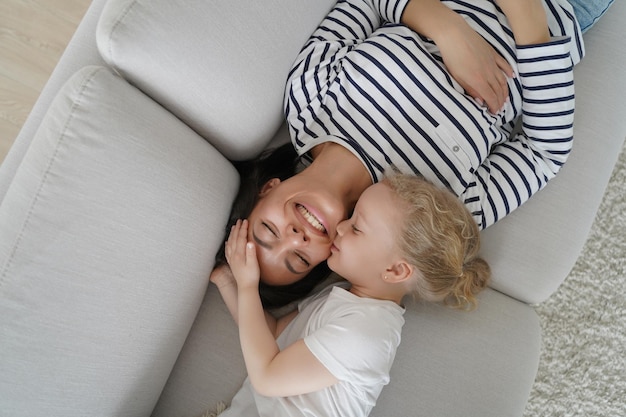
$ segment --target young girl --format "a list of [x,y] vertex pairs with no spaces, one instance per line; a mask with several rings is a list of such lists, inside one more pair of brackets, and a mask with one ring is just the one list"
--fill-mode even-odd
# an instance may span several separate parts
[[249,376],[223,415],[293,416],[302,415],[337,416],[367,416],[374,406],[383,386],[387,384],[404,322],[402,302],[406,295],[433,302],[442,302],[457,308],[467,309],[476,305],[475,294],[484,288],[489,278],[489,268],[486,262],[477,256],[479,245],[479,231],[469,212],[449,191],[438,188],[420,177],[397,174],[367,188],[358,201],[351,217],[339,224],[328,266],[348,282],[330,286],[300,303],[297,310],[277,320],[263,311],[258,290],[260,272],[254,242],[248,240],[248,221],[237,221],[226,244],[226,255],[235,281],[225,275],[212,277],[239,326],[240,342]]

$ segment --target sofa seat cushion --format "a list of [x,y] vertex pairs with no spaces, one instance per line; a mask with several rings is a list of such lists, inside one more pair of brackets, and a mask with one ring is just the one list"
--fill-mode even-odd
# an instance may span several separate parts
[[97,30],[98,47],[104,59],[127,79],[167,108],[206,138],[230,159],[248,159],[264,149],[283,119],[282,103],[287,76],[294,59],[302,46],[336,0],[274,0],[262,1],[230,0],[216,1],[148,0],[109,0],[103,12]]
[[[495,417],[522,415],[537,371],[541,341],[539,319],[532,308],[495,291],[488,289],[480,295],[480,303],[477,310],[470,312],[459,311],[438,305],[408,302],[401,342],[391,372],[391,383],[385,387],[371,416],[472,416]],[[211,285],[176,365],[151,417],[196,417],[216,410],[221,402],[228,404],[241,385],[246,375],[239,342],[237,327],[225,307],[216,288]]]
[[0,207],[0,389],[3,414],[15,416],[38,415],[42,409],[52,415],[83,416],[90,411],[98,415],[149,416],[175,362],[203,298],[216,251],[222,241],[229,208],[238,186],[238,174],[231,164],[207,142],[156,103],[104,67],[87,67],[73,76],[55,98],[20,165]]

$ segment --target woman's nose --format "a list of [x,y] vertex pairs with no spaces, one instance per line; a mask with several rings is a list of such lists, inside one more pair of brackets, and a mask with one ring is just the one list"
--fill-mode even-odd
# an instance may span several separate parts
[[308,241],[308,239],[304,231],[292,225],[288,226],[286,235],[289,241],[293,244],[297,246],[302,245]]

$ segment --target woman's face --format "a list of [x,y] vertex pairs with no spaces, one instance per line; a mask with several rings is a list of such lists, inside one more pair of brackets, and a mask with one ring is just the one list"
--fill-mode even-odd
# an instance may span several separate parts
[[330,248],[336,233],[336,228],[340,221],[347,217],[347,210],[342,203],[326,190],[323,184],[312,183],[298,174],[284,181],[276,179],[270,180],[261,191],[260,199],[248,218],[249,222],[248,240],[255,242],[262,281],[269,285],[286,285],[297,281],[305,276],[317,265],[330,256]]

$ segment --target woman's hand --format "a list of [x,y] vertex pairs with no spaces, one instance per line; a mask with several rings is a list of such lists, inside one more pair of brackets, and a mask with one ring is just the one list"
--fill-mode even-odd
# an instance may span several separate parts
[[238,220],[236,224],[232,227],[226,246],[225,252],[227,260],[239,290],[250,287],[254,287],[257,292],[260,278],[260,270],[256,255],[256,251],[253,243],[247,240],[248,220]]
[[450,74],[464,89],[470,95],[478,102],[487,106],[490,112],[495,114],[502,109],[508,97],[508,90],[507,77],[513,77],[514,73],[512,68],[506,60],[496,52],[493,47],[463,20],[463,24],[448,32],[447,35],[435,41],[439,48],[444,62]]
[[[514,71],[507,61],[496,52],[492,46],[475,31],[471,27],[461,16],[438,0],[411,0],[406,6],[401,19],[402,23],[414,31],[433,40],[439,48],[444,62],[450,74],[461,86],[465,91],[481,104],[485,104],[492,113],[496,113],[503,107],[508,96],[508,87],[506,77],[514,77]],[[501,0],[505,1],[518,1],[516,0]]]

